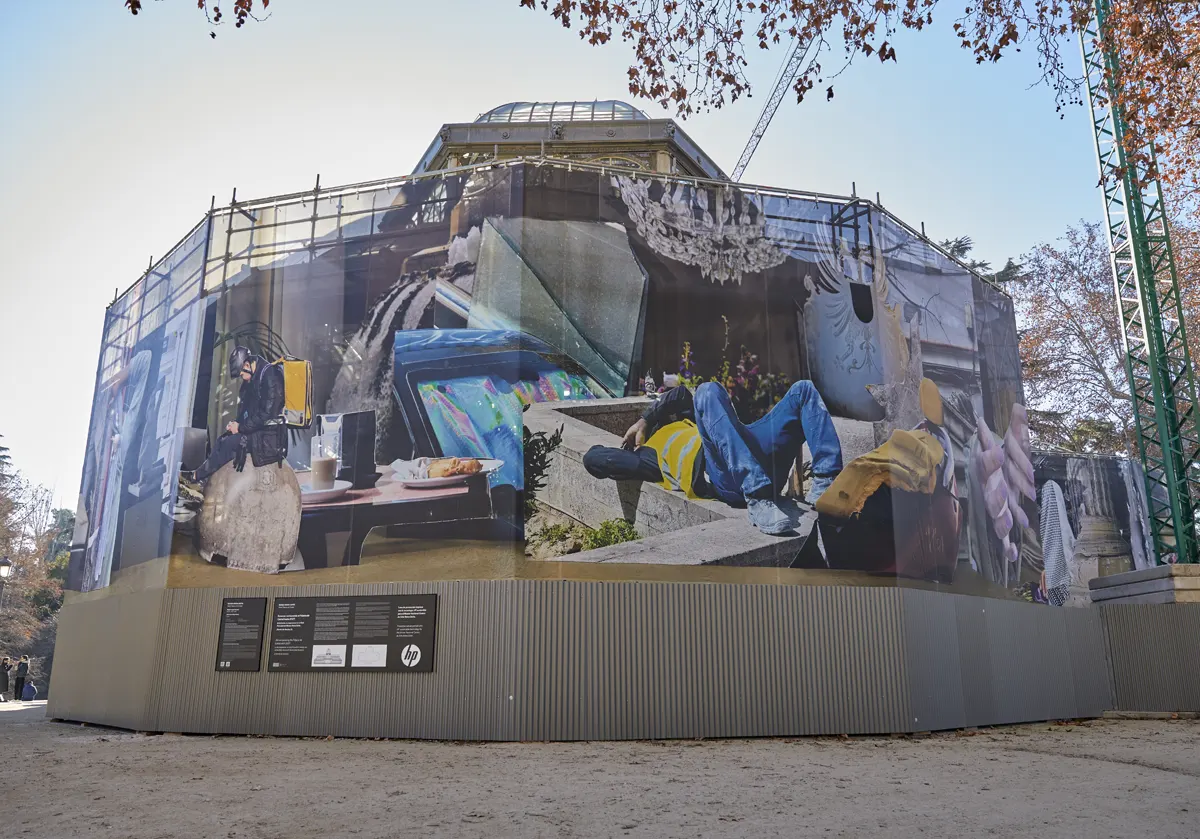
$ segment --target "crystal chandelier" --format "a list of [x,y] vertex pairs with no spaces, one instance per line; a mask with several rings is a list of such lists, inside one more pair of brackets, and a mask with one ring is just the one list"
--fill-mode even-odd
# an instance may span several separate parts
[[[730,187],[707,190],[676,182],[666,183],[615,175],[612,179],[638,232],[656,253],[679,262],[699,268],[706,279],[724,284],[728,281],[740,284],[744,274],[761,272],[785,262],[786,254],[771,241],[765,231],[764,212],[744,194]],[[651,194],[652,184],[663,189],[659,197]]]

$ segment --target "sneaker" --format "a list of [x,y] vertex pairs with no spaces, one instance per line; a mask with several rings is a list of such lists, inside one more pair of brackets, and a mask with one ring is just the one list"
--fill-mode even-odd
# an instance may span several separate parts
[[836,476],[818,476],[814,475],[811,480],[810,488],[805,497],[806,503],[813,506],[816,502],[832,484]]
[[181,470],[179,473],[179,482],[181,486],[189,488],[202,493],[203,489],[203,484],[197,479],[195,470]]
[[794,532],[799,515],[793,516],[789,508],[795,507],[794,503],[786,499],[762,498],[747,498],[748,519],[760,532],[770,535],[789,535]]
[[201,508],[204,500],[204,486],[196,481],[193,472],[181,472],[179,477],[177,497],[174,516],[177,525],[191,520]]

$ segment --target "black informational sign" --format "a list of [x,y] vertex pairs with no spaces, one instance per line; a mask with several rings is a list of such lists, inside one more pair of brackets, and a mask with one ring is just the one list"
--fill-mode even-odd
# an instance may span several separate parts
[[437,594],[275,599],[269,662],[269,671],[351,670],[355,671],[430,672],[434,669]]
[[266,611],[266,598],[225,598],[222,602],[222,608],[216,667],[217,671],[248,671],[255,672],[260,669],[261,652]]

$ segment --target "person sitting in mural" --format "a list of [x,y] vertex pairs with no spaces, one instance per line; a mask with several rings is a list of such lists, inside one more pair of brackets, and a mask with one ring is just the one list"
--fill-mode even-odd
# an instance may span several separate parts
[[749,519],[761,532],[773,535],[793,534],[801,516],[798,506],[780,493],[806,441],[812,454],[813,481],[806,499],[810,504],[816,501],[842,469],[841,446],[829,412],[812,382],[799,380],[764,417],[748,425],[741,423],[725,387],[712,382],[699,385],[694,395],[686,386],[679,386],[663,394],[625,434],[621,448],[594,446],[582,458],[586,470],[598,479],[651,481],[694,498],[716,498],[734,507],[747,508]]
[[284,413],[285,401],[284,376],[279,367],[252,353],[246,347],[236,346],[229,356],[228,369],[231,380],[241,378],[237,419],[229,423],[208,457],[191,477],[202,485],[225,464],[233,462],[237,470],[241,471],[248,453],[256,468],[282,462],[286,456],[288,444]]

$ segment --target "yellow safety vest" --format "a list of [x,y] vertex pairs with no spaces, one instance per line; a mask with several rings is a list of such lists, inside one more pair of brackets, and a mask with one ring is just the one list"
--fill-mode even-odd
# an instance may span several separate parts
[[685,420],[667,424],[654,433],[645,444],[656,451],[660,470],[663,476],[662,486],[669,490],[682,491],[690,498],[698,498],[694,491],[694,472],[697,458],[702,450],[700,435],[696,426],[692,421]]

